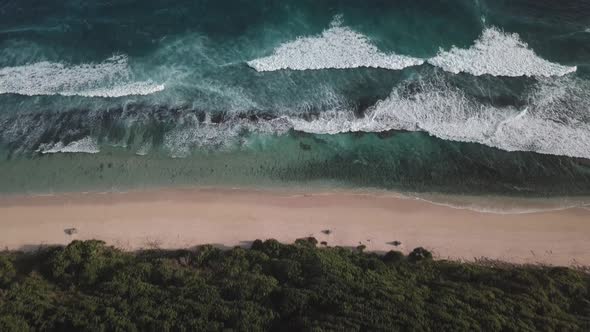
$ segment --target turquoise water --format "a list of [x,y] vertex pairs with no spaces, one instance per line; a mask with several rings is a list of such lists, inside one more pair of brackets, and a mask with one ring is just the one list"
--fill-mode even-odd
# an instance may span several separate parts
[[158,186],[309,186],[388,189],[415,192],[536,196],[574,196],[590,194],[590,3],[583,1],[319,1],[93,1],[89,4],[73,1],[20,1],[3,1],[0,7],[0,193],[39,193],[59,191],[120,190]]

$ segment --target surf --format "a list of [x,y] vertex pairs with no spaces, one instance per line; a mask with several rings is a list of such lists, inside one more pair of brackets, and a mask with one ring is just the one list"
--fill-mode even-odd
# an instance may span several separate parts
[[521,108],[513,106],[499,107],[478,102],[458,88],[443,82],[420,81],[418,91],[414,94],[407,94],[403,87],[395,89],[387,99],[380,101],[365,111],[361,118],[349,111],[322,112],[311,120],[289,117],[290,122],[295,130],[318,134],[334,134],[350,132],[383,132],[392,130],[421,131],[445,140],[476,143],[509,151],[528,151],[545,154],[584,158],[590,158],[590,127],[585,118],[584,111],[590,109],[590,98],[587,84],[581,80],[565,79],[541,82],[529,92],[527,105]]
[[[138,143],[137,152],[143,156],[159,146],[153,146],[143,128],[151,128],[162,135],[161,147],[175,157],[184,157],[196,150],[236,151],[247,145],[251,136],[283,136],[292,131],[320,135],[332,135],[357,132],[378,133],[393,131],[406,131],[423,132],[444,140],[479,144],[507,151],[523,151],[560,156],[590,159],[590,127],[585,110],[590,109],[589,85],[586,81],[569,77],[542,80],[529,89],[522,105],[496,105],[478,99],[449,82],[447,78],[435,76],[406,81],[393,89],[390,95],[361,111],[340,105],[328,110],[310,108],[306,111],[280,110],[259,110],[226,112],[186,109],[147,108],[139,105],[118,110],[88,112],[78,111],[63,115],[59,113],[43,119],[34,113],[15,117],[6,115],[0,123],[0,131],[5,143],[38,151],[72,152],[76,146],[69,146],[72,141],[70,130],[56,128],[78,128],[78,132],[89,133],[97,130],[94,126],[104,123],[109,126],[98,130],[106,133],[110,130],[127,132],[123,137],[146,137]],[[54,137],[48,142],[45,137]]]
[[95,154],[101,152],[95,139],[90,137],[85,137],[85,138],[65,144],[61,141],[54,144],[45,144],[41,145],[37,151],[43,154],[64,153],[84,153]]
[[44,61],[27,65],[1,68],[0,73],[0,94],[13,94],[29,96],[48,95],[115,98],[116,97],[153,94],[164,90],[164,84],[157,84],[150,80],[142,81],[135,81],[126,55],[117,55],[98,63],[88,63],[76,65]]
[[300,37],[293,41],[282,44],[269,56],[246,62],[249,66],[259,72],[283,70],[287,69],[294,70],[346,69],[365,67],[397,70],[423,64],[424,60],[408,56],[382,52],[372,43],[368,37],[342,25],[341,17],[337,17],[331,24],[330,28],[323,31],[320,36]]
[[495,27],[489,27],[484,30],[478,40],[468,50],[454,47],[447,51],[442,50],[434,57],[427,60],[429,64],[439,67],[446,71],[456,74],[463,72],[477,76],[486,75],[513,77],[526,76],[538,76],[542,77],[561,76],[577,71],[577,66],[566,66],[550,62],[540,57],[515,33],[506,33]]

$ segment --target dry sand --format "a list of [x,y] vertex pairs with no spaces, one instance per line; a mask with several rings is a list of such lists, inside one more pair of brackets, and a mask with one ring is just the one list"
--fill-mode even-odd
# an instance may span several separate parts
[[[184,248],[202,244],[213,244],[229,247],[240,245],[247,246],[252,240],[273,238],[283,242],[291,242],[300,237],[313,236],[331,246],[354,246],[365,244],[368,250],[378,251],[401,250],[407,252],[416,247],[422,246],[433,251],[436,257],[463,260],[474,260],[482,257],[514,263],[537,263],[557,265],[590,265],[590,210],[581,208],[522,214],[491,214],[436,205],[423,201],[380,194],[330,193],[316,193],[296,194],[288,192],[214,189],[195,189],[191,190],[155,190],[120,193],[65,194],[49,196],[0,197],[0,248],[15,249],[30,249],[42,245],[66,244],[75,239],[98,239],[127,250],[158,247],[163,248]],[[69,236],[64,230],[74,228],[77,232]],[[394,240],[403,244],[398,247],[391,245]]]

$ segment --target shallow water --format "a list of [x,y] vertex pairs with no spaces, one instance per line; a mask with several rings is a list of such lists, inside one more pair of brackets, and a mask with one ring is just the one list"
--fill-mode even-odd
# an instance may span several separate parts
[[362,2],[349,0],[309,1],[92,1],[4,1],[0,10],[0,193],[106,190],[166,186],[218,185],[223,186],[299,186],[390,189],[407,192],[554,197],[589,195],[590,191],[590,46],[590,5],[585,1],[440,1]]

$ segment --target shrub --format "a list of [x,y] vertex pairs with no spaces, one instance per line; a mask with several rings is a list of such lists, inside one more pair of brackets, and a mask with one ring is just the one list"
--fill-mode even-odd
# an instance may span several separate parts
[[402,252],[392,250],[388,252],[383,256],[383,261],[389,263],[394,263],[402,261],[405,257]]
[[276,257],[280,255],[282,245],[276,240],[274,239],[270,239],[263,242],[259,240],[254,241],[253,246],[252,244],[252,249],[260,251],[266,254],[271,257]]
[[408,256],[409,261],[412,262],[428,261],[433,259],[432,253],[425,249],[421,247],[418,247],[413,250]]
[[254,250],[259,251],[263,251],[264,246],[263,245],[263,241],[259,239],[258,239],[252,242],[251,249]]
[[309,237],[305,238],[297,239],[295,242],[295,244],[308,247],[316,247],[318,243],[318,240],[313,237]]
[[121,263],[121,253],[110,247],[106,247],[104,241],[93,241],[74,241],[62,250],[55,252],[50,261],[50,269],[53,279],[69,280],[81,285],[90,285],[96,282],[100,275],[113,266]]
[[8,287],[8,286],[14,278],[16,275],[16,270],[12,262],[8,257],[4,256],[0,256],[0,288]]
[[21,332],[30,331],[30,328],[26,321],[21,317],[11,315],[7,315],[1,316],[0,314],[0,331],[15,331]]

